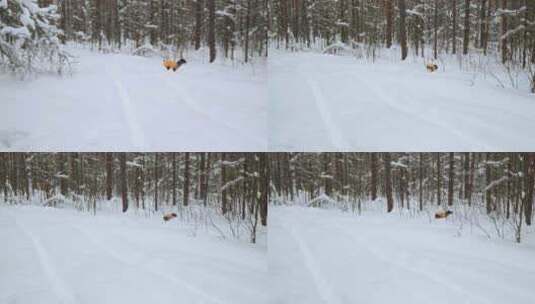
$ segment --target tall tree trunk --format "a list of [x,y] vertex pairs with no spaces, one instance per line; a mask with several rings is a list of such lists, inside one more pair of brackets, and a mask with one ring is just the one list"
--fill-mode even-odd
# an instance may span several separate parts
[[488,0],[481,0],[480,15],[480,23],[479,36],[480,48],[485,50],[486,46],[486,31],[487,23],[486,18],[487,18],[486,14],[487,8],[486,9],[487,1]]
[[[391,49],[393,37],[393,5],[392,0],[385,0],[385,7],[386,27],[386,47]],[[402,2],[401,0],[400,3]]]
[[215,34],[215,0],[205,0],[208,1],[208,36],[209,56],[209,62],[212,63],[216,58]]
[[126,161],[126,153],[121,153],[119,154],[120,164],[120,179],[122,203],[122,212],[126,212],[128,208],[128,195],[127,182]]
[[422,211],[423,211],[423,180],[424,176],[423,167],[423,153],[419,153],[419,166],[418,170],[419,190],[419,210]]
[[525,198],[524,207],[525,213],[524,211],[526,225],[530,226],[532,223],[532,216],[534,195],[535,169],[535,153],[524,153],[525,165],[525,190],[524,188]]
[[247,0],[246,20],[245,31],[245,38],[244,60],[247,64],[248,61],[249,55],[249,46],[250,22],[250,16],[251,4],[251,0]]
[[385,178],[385,192],[387,200],[387,212],[391,212],[393,209],[394,204],[393,203],[392,187],[391,168],[391,154],[389,153],[384,153]]
[[464,25],[464,29],[463,50],[463,54],[467,56],[469,49],[470,27],[470,9],[471,1],[469,0],[465,0],[465,10]]
[[158,204],[159,192],[158,194],[159,186],[159,166],[160,168],[159,159],[159,154],[157,153],[155,153],[154,170],[154,205],[155,211],[158,211]]
[[457,53],[457,31],[458,33],[457,26],[458,28],[457,20],[458,10],[457,5],[457,1],[459,0],[452,0],[452,21],[453,25],[452,36],[452,53],[455,54]]
[[377,197],[377,154],[375,153],[371,153],[371,165],[370,169],[371,173],[371,192],[371,201],[375,201]]
[[452,206],[453,204],[454,181],[454,154],[452,151],[449,155],[449,161],[448,188],[448,206]]
[[258,156],[260,164],[260,184],[259,199],[260,211],[261,223],[263,226],[267,226],[268,206],[269,192],[269,182],[270,180],[268,154],[266,153],[259,153]]
[[465,152],[464,163],[464,199],[468,201],[470,194],[470,154],[469,152]]
[[227,182],[226,165],[226,153],[221,153],[221,188],[222,186],[221,195],[221,208],[222,214],[226,214],[228,210],[227,193],[226,186]]
[[434,59],[437,60],[438,58],[438,0],[434,0],[434,7],[433,26],[434,30],[433,47]]
[[[486,153],[486,157],[485,161],[486,161],[485,167],[486,185],[487,186],[489,186],[492,180],[492,176],[491,169],[492,169],[489,163],[490,159],[489,160],[490,154],[491,153]],[[492,210],[492,204],[491,189],[489,189],[485,191],[486,209],[487,214],[490,214]]]
[[194,43],[195,51],[199,49],[201,45],[201,37],[202,21],[203,1],[204,0],[194,0],[195,2],[195,21],[193,39],[194,37]]
[[501,17],[501,34],[500,43],[501,47],[502,63],[505,64],[508,60],[508,51],[507,42],[508,40],[506,36],[508,28],[508,24],[507,15],[505,12],[507,9],[507,0],[502,0],[502,9],[504,12]]
[[113,154],[109,152],[105,154],[106,158],[106,194],[107,200],[111,200],[112,196],[113,184]]
[[176,190],[177,184],[177,170],[176,153],[172,153],[172,200],[173,206],[176,206],[177,204],[177,194]]
[[401,52],[401,56],[402,60],[406,59],[408,55],[407,35],[406,24],[406,5],[405,0],[399,0],[400,18],[400,36]]
[[436,189],[437,201],[437,205],[441,205],[442,185],[442,174],[441,155],[440,153],[436,153],[436,168],[437,166],[436,175]]
[[185,162],[184,175],[183,196],[183,205],[188,207],[189,201],[190,179],[190,153],[186,151],[185,156]]

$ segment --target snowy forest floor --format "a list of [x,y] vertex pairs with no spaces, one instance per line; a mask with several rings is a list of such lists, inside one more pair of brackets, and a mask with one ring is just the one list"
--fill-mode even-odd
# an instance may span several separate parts
[[122,54],[104,54],[91,51],[87,48],[71,46],[66,49],[76,57],[72,76],[43,75],[24,81],[5,74],[0,74],[0,149],[18,151],[159,151],[264,151],[267,147],[265,73],[265,64],[243,65],[221,62],[210,64],[192,56],[184,58],[189,62],[175,73],[163,69],[161,57],[148,58]]
[[[523,89],[507,88],[509,76],[504,70],[495,70],[486,74],[463,71],[453,57],[439,63],[440,71],[431,74],[426,71],[423,59],[411,57],[407,62],[399,62],[399,54],[372,62],[348,56],[335,56],[308,52],[290,53],[272,50],[268,63],[270,106],[268,117],[270,151],[323,151],[345,150],[378,151],[520,151],[532,149],[535,145],[535,138],[531,134],[535,127],[535,98],[529,92],[526,76],[513,75],[514,82]],[[479,64],[491,70],[492,65]]]
[[335,210],[330,210],[292,206],[292,207],[270,207],[269,238],[268,242],[270,275],[273,286],[271,303],[347,304],[354,303],[489,303],[532,303],[535,293],[533,286],[535,279],[535,239],[532,234],[520,245],[510,240],[494,239],[490,240],[476,229],[472,232],[466,227],[462,232],[450,221],[435,221],[423,216],[419,217],[400,216],[400,213],[370,212],[360,216]]
[[259,303],[268,298],[265,290],[267,269],[265,244],[254,245],[234,240],[222,240],[207,234],[201,234],[194,237],[182,229],[177,229],[179,224],[174,221],[165,223],[160,219],[104,213],[93,216],[73,210],[26,206],[0,206],[0,241],[3,245],[0,255],[0,303],[171,303],[214,304]]

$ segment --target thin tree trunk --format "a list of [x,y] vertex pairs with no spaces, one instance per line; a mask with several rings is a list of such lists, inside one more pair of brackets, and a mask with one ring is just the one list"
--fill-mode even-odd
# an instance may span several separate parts
[[185,156],[185,160],[184,177],[183,198],[183,205],[188,207],[189,201],[190,179],[190,153],[186,151]]
[[125,212],[128,210],[128,195],[127,182],[126,161],[126,153],[121,153],[119,154],[120,164],[120,173],[121,187],[122,207],[122,211]]
[[107,200],[111,200],[112,196],[113,182],[113,157],[112,153],[108,152],[105,156],[106,156],[106,194]]
[[391,154],[389,153],[384,153],[385,178],[385,192],[387,200],[387,212],[391,212],[393,209],[394,204],[393,203],[392,188],[391,167]]

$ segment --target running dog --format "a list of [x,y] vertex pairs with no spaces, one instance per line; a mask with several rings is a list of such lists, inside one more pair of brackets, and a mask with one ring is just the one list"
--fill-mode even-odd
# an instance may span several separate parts
[[439,68],[437,64],[432,63],[428,63],[427,65],[426,63],[426,68],[428,72],[432,73],[438,70],[438,68]]
[[448,217],[449,215],[453,214],[453,212],[449,210],[445,211],[439,211],[435,213],[435,219],[444,219]]
[[163,60],[163,66],[168,70],[172,69],[174,72],[180,68],[180,66],[181,66],[187,63],[186,60],[182,59],[179,59],[181,60],[175,62],[175,61],[168,59],[167,60]]
[[163,216],[163,220],[166,222],[172,219],[177,217],[177,214],[175,213],[168,213],[170,214],[166,214]]

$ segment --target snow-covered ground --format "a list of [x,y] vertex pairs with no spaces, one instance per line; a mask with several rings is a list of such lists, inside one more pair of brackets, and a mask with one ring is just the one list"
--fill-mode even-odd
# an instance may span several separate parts
[[268,240],[270,273],[273,284],[271,304],[304,303],[310,304],[401,303],[413,304],[424,303],[514,303],[525,304],[532,303],[535,296],[535,238],[526,239],[524,243],[517,244],[509,240],[495,239],[490,240],[476,231],[469,232],[467,228],[462,231],[450,221],[437,221],[422,217],[400,216],[400,213],[371,212],[360,216],[335,210],[294,207],[270,207],[269,236]]
[[41,75],[33,80],[21,81],[5,74],[0,76],[0,149],[18,151],[203,151],[262,151],[267,149],[267,111],[265,65],[261,62],[251,65],[220,63],[211,64],[186,56],[188,63],[175,73],[164,70],[160,57],[147,58],[121,54],[103,54],[71,46],[68,50],[77,57],[73,76]]
[[94,216],[72,210],[27,206],[12,207],[0,206],[0,242],[2,246],[0,253],[0,303],[57,304],[88,303],[173,303],[212,304],[265,303],[267,299],[266,245],[253,245],[239,241],[223,240],[207,235],[191,236],[174,222],[165,223],[160,219],[114,214],[98,214]]
[[397,52],[394,60],[383,59],[373,63],[347,56],[324,55],[315,53],[287,53],[272,51],[268,63],[269,120],[269,145],[271,151],[333,151],[337,150],[382,151],[514,151],[534,150],[535,138],[532,134],[535,129],[535,97],[527,93],[530,89],[520,90],[499,87],[496,77],[501,77],[503,85],[509,84],[508,76],[497,70],[495,76],[461,71],[453,59],[445,63],[439,63],[441,70],[432,74],[426,71],[423,60],[412,58],[404,63],[400,63]]

